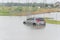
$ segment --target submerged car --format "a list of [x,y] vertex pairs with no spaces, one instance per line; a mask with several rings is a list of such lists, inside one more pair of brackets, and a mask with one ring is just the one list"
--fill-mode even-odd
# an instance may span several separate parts
[[46,24],[46,22],[44,18],[37,17],[39,18],[33,17],[35,18],[28,18],[25,22],[24,20],[23,24],[29,24],[30,25],[31,24],[37,26],[35,25],[40,25],[45,26]]

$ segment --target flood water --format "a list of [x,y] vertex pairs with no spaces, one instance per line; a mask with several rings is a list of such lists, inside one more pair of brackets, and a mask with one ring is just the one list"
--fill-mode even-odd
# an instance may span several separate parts
[[[23,22],[26,18],[25,16],[21,17],[22,16],[0,16],[0,40],[60,40],[60,25],[54,24],[50,24],[46,23],[46,27],[45,27],[41,29],[34,29],[30,26],[24,25]],[[53,13],[47,14],[48,13],[44,14],[40,14],[36,15],[35,16],[39,17],[37,16],[44,17],[51,17],[55,19],[53,20],[60,20],[59,16],[60,18],[60,13],[59,13],[55,12],[57,13]],[[56,16],[56,14],[57,14],[57,15]]]

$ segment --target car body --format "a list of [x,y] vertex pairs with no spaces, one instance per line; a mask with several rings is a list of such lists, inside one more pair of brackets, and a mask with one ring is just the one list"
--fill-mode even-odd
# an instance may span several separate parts
[[46,22],[44,18],[37,17],[39,18],[34,17],[33,18],[29,18],[25,21],[22,23],[27,24],[31,24],[36,26],[37,25],[41,25],[45,26],[46,24]]

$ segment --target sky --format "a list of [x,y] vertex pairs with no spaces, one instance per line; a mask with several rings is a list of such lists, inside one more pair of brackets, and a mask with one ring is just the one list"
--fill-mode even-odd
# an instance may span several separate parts
[[9,2],[18,3],[28,3],[26,2],[32,3],[37,2],[38,3],[42,2],[49,3],[54,3],[58,1],[60,1],[60,0],[0,0],[0,3],[5,3]]

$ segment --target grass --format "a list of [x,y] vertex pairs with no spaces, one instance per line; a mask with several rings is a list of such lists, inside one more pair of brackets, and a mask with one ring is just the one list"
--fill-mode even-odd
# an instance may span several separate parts
[[55,20],[51,20],[46,18],[46,22],[52,24],[60,24],[60,21]]
[[0,6],[0,16],[5,16],[3,15],[8,16],[26,16],[28,12],[31,12],[31,14],[35,14],[44,13],[51,12],[55,12],[60,11],[60,9],[56,8],[41,8],[35,7],[31,7],[23,6],[25,7],[19,6],[14,6],[10,7],[4,6]]
[[[5,14],[5,16],[10,15],[11,17],[11,15],[15,16],[14,15],[16,16],[24,14],[22,15],[24,15],[28,12],[31,11],[29,12],[33,11],[37,11],[37,7],[31,7],[23,6],[25,7],[19,6],[14,6],[10,7],[4,6],[0,6],[0,15],[4,16]],[[10,14],[10,13],[11,13],[12,14]]]

